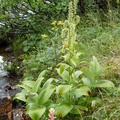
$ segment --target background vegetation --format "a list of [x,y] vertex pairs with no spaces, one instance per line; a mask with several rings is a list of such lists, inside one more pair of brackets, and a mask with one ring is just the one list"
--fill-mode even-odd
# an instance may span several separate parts
[[[119,85],[120,75],[120,4],[119,0],[79,0],[77,4],[77,9],[75,8],[68,9],[69,2],[73,0],[51,0],[47,1],[39,0],[23,0],[19,1],[13,0],[1,0],[0,3],[1,10],[0,11],[0,39],[4,39],[8,43],[15,56],[16,60],[10,68],[6,68],[11,72],[15,72],[19,75],[21,75],[23,83],[18,86],[22,87],[24,92],[22,92],[15,97],[25,102],[27,106],[26,105],[27,112],[33,120],[38,120],[42,115],[42,119],[46,119],[50,108],[52,107],[55,108],[57,119],[66,119],[70,120],[74,118],[77,120],[81,119],[86,120],[90,119],[103,120],[119,120],[120,104],[120,97],[119,95],[120,89]],[[67,26],[72,33],[69,35],[61,36],[62,32],[65,28],[65,23],[67,19],[69,23]],[[80,19],[79,23],[73,19],[71,22],[70,18],[74,18],[74,16],[79,15]],[[99,79],[100,80],[105,80],[109,79],[109,82],[103,83],[99,83]],[[32,106],[39,106],[34,115],[33,108],[36,109]],[[47,70],[47,74],[43,77],[43,70]],[[76,77],[74,82],[67,81],[70,79],[73,79],[73,77]],[[63,107],[67,111],[62,113]],[[70,55],[69,59],[63,59]],[[67,72],[69,73],[68,78],[66,78]],[[88,84],[88,80],[94,80],[89,83]],[[36,87],[38,83],[41,87]],[[67,42],[72,39],[73,42]],[[73,17],[69,15],[73,13]],[[74,103],[73,101],[73,97],[70,96],[74,96]],[[105,72],[103,68],[107,69]],[[62,49],[65,52],[61,52]],[[48,90],[50,94],[48,96]],[[76,95],[79,98],[75,98]],[[37,104],[36,101],[40,101]],[[18,65],[20,67],[18,70]],[[72,48],[69,46],[73,46]],[[94,83],[98,82],[97,84]],[[25,98],[23,97],[28,96]]]

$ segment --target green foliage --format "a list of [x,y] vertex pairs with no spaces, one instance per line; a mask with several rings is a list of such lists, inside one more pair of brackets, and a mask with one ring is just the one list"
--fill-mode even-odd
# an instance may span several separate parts
[[[55,86],[51,84],[51,83],[53,79],[50,79],[46,81],[42,86],[41,83],[42,82],[44,78],[43,76],[45,73],[45,71],[41,72],[41,73],[36,81],[24,81],[23,80],[22,85],[17,85],[20,87],[24,89],[21,93],[16,94],[15,98],[14,99],[22,100],[22,101],[26,102],[27,106],[26,107],[27,112],[26,113],[34,120],[39,120],[40,117],[45,113],[46,109],[48,109],[46,104],[47,104],[48,101],[49,103],[49,98],[50,98],[55,89]],[[35,112],[32,112],[33,111]]]
[[[28,60],[30,69],[30,73],[28,74],[27,75],[28,77],[26,81],[23,81],[21,85],[17,85],[22,88],[23,88],[23,90],[15,96],[15,99],[23,100],[26,104],[26,113],[34,120],[45,119],[47,118],[48,110],[51,108],[55,108],[55,114],[58,120],[59,119],[65,119],[69,116],[75,117],[75,119],[91,109],[90,104],[93,109],[97,106],[96,103],[102,103],[99,101],[102,101],[100,97],[99,97],[101,94],[100,90],[104,90],[111,89],[115,88],[113,82],[107,80],[101,79],[101,73],[104,72],[105,68],[102,68],[100,64],[98,63],[97,58],[93,56],[93,60],[89,63],[89,68],[87,68],[85,64],[81,59],[81,57],[83,54],[78,48],[78,43],[77,39],[76,28],[79,22],[80,18],[76,15],[77,1],[78,0],[74,0],[74,2],[70,2],[69,7],[69,12],[68,19],[64,22],[61,37],[60,36],[58,28],[58,27],[55,26],[62,23],[60,22],[54,21],[52,24],[56,33],[54,34],[53,32],[53,39],[51,43],[54,48],[55,62],[56,60],[55,65],[58,65],[57,66],[56,70],[58,75],[55,74],[55,78],[51,78],[45,79],[47,78],[43,77],[46,72],[46,71],[41,72],[36,81],[34,81],[28,80],[30,76],[28,76],[31,73],[37,73],[40,69],[38,65],[42,65],[39,63],[42,63],[46,59],[40,59],[41,56],[31,55],[30,60]],[[59,47],[60,45],[62,54],[61,57],[63,58],[62,62],[58,62],[56,57],[60,49],[58,51],[57,47]],[[48,40],[50,39],[45,37],[47,36],[44,33],[41,37]],[[62,38],[62,48],[61,46],[61,41],[60,43],[58,40]],[[30,49],[24,48],[24,49],[25,51]],[[95,92],[93,91],[97,89],[99,90],[94,93]],[[44,53],[42,57],[46,57]],[[33,36],[31,35],[34,40],[34,34]],[[78,66],[83,66],[81,70],[81,67]],[[99,30],[99,24],[97,27],[98,27]],[[52,74],[52,70],[50,73]],[[118,90],[116,91],[119,91],[119,87]],[[26,62],[28,61],[23,61]]]
[[[32,79],[32,80],[36,78],[38,76],[39,72],[45,70],[43,69],[48,69],[50,71],[54,71],[54,68],[58,63],[61,59],[59,58],[60,54],[61,43],[60,39],[61,39],[60,35],[60,31],[63,23],[62,21],[54,21],[50,24],[52,25],[52,30],[51,28],[50,33],[49,35],[43,34],[40,36],[41,38],[40,42],[39,40],[35,42],[34,40],[34,43],[32,42],[30,42],[32,46],[34,46],[32,49],[30,46],[29,50],[25,52],[27,52],[31,50],[32,52],[28,55],[23,56],[25,55],[20,56],[25,60],[23,60],[22,65],[25,66],[24,69],[25,72],[24,77],[26,79]],[[26,41],[24,41],[25,45],[24,47],[25,49],[29,47],[28,42]],[[35,45],[33,44],[35,43]]]
[[104,72],[105,68],[103,69],[100,65],[95,57],[93,55],[93,61],[91,61],[89,65],[89,69],[87,68],[82,68],[82,72],[87,76],[86,78],[82,78],[83,83],[88,86],[92,89],[98,87],[114,87],[114,85],[111,81],[105,80],[99,80],[100,73],[103,72]]
[[47,108],[42,107],[44,108],[37,108],[39,109],[35,108],[28,111],[27,110],[27,114],[29,114],[29,115],[32,120],[39,120],[39,119],[44,113],[46,109]]
[[55,110],[56,112],[56,116],[59,116],[57,117],[62,118],[66,115],[72,110],[73,106],[72,105],[63,103],[62,105],[62,103],[58,105]]

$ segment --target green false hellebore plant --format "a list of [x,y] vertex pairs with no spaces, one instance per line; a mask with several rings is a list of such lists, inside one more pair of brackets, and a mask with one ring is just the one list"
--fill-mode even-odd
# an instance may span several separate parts
[[100,80],[99,77],[101,72],[106,71],[104,70],[108,68],[106,67],[107,68],[102,68],[98,62],[96,57],[94,56],[93,55],[93,59],[89,64],[89,68],[82,68],[82,72],[88,77],[83,77],[82,79],[83,83],[91,89],[91,90],[97,87],[103,88],[108,87],[114,87],[114,85],[111,81],[107,80]]
[[37,80],[35,81],[23,81],[22,85],[18,86],[24,89],[14,97],[16,98],[14,99],[18,99],[23,101],[26,102],[26,113],[34,120],[40,120],[38,119],[45,117],[45,119],[50,108],[54,108],[55,110],[55,116],[58,118],[64,118],[68,113],[73,114],[80,114],[84,111],[88,110],[87,106],[84,104],[89,96],[89,92],[90,94],[94,88],[99,87],[114,87],[114,85],[112,82],[105,80],[99,80],[99,75],[102,70],[102,69],[97,60],[94,56],[92,61],[90,63],[89,69],[87,68],[78,69],[79,64],[81,63],[80,58],[80,56],[83,54],[77,50],[76,30],[76,26],[79,22],[80,17],[76,15],[77,4],[77,0],[74,0],[74,2],[70,2],[69,5],[69,13],[68,20],[64,21],[63,28],[61,36],[63,39],[62,44],[63,42],[62,49],[62,50],[64,61],[63,63],[59,63],[57,68],[56,69],[59,76],[55,79],[50,77],[47,81],[43,76],[45,73],[45,71],[41,72]]
[[21,93],[16,94],[15,99],[18,99],[22,101],[26,102],[26,111],[27,111],[26,113],[34,120],[39,120],[42,115],[43,115],[46,110],[48,106],[46,105],[49,103],[49,99],[54,91],[55,89],[55,85],[51,84],[51,83],[53,80],[53,78],[48,79],[42,86],[42,83],[44,79],[43,75],[44,75],[46,71],[42,71],[44,72],[41,72],[37,80],[35,81],[24,81],[23,80],[22,85],[17,85],[22,88],[24,89],[21,92]]

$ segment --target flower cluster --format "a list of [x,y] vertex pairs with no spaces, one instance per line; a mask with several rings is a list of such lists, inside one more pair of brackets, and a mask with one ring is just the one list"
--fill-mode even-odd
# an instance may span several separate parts
[[59,25],[63,25],[63,21],[54,21],[50,24],[54,26]]
[[42,34],[41,36],[42,38],[46,38],[48,36],[46,34]]
[[53,31],[57,29],[55,28],[58,28],[58,26],[62,26],[64,22],[62,21],[54,21],[50,24],[53,26],[52,29]]
[[54,116],[55,112],[56,111],[52,108],[50,108],[49,112],[50,112],[48,116],[49,116],[48,120],[53,120],[57,117]]

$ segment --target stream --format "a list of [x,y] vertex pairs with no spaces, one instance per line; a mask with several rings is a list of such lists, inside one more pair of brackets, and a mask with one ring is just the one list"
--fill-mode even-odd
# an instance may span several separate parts
[[6,47],[7,46],[1,45],[0,48],[0,120],[11,120],[13,119],[8,119],[8,113],[14,108],[13,103],[13,99],[14,95],[18,92],[18,89],[16,89],[16,85],[18,84],[19,80],[18,81],[16,77],[14,78],[10,78],[9,75],[9,71],[8,73],[5,69],[4,71],[4,67],[5,65],[9,66],[8,65],[10,66],[11,63],[7,61],[4,61],[4,57],[9,56],[11,56],[11,53],[5,51]]

